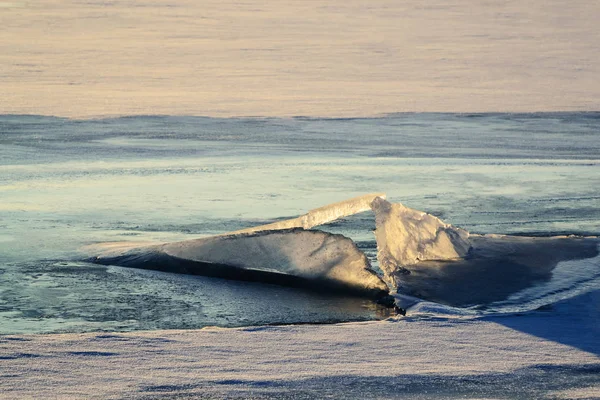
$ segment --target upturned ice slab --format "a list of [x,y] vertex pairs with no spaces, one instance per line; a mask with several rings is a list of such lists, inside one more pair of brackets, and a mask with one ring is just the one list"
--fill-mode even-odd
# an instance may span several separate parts
[[130,249],[122,253],[116,252],[113,246],[108,246],[105,255],[101,254],[89,260],[96,263],[217,277],[222,278],[264,282],[326,291],[337,290],[375,297],[388,293],[388,287],[371,268],[369,261],[357,247],[353,241],[343,236],[320,231],[307,230],[296,228],[272,231],[263,231],[254,233],[225,235],[159,245],[146,246]]
[[394,275],[400,268],[414,264],[420,261],[431,260],[444,260],[461,258],[467,255],[471,246],[468,232],[464,230],[445,223],[436,217],[426,213],[409,208],[399,203],[391,203],[380,197],[376,197],[370,205],[375,213],[376,227],[375,233],[378,250],[378,259],[380,267],[389,281],[394,285]]

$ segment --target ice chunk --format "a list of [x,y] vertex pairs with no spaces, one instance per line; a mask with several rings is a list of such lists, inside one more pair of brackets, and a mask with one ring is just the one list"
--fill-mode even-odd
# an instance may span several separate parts
[[257,281],[316,289],[324,288],[345,290],[376,297],[387,293],[389,287],[371,270],[369,260],[356,246],[353,241],[341,235],[295,228],[289,229],[217,236],[193,240],[129,249],[119,255],[118,248],[112,243],[107,249],[108,253],[93,258],[89,261],[97,263],[218,277],[232,279]]
[[236,231],[227,234],[235,234],[257,232],[262,231],[298,228],[310,229],[310,228],[328,223],[344,217],[371,210],[371,204],[374,199],[387,197],[384,193],[373,193],[330,204],[313,210],[296,218],[280,221],[273,223]]
[[454,227],[427,213],[409,208],[399,203],[391,203],[379,197],[373,200],[371,207],[375,213],[376,225],[375,235],[377,243],[379,264],[389,282],[395,286],[395,274],[405,266],[411,265],[424,260],[445,260],[459,258],[466,256],[470,248],[469,233],[462,229]]
[[369,261],[349,238],[320,231],[309,231],[305,229],[327,223],[343,217],[370,210],[372,201],[376,198],[385,197],[381,192],[357,197],[315,209],[299,217],[216,236],[194,240],[150,246],[135,246],[111,243],[102,246],[101,255],[91,259],[92,262],[166,271],[212,276],[233,279],[260,281],[294,286],[335,288],[376,295],[387,293],[389,287],[371,270]]
[[532,237],[501,235],[483,235],[471,234],[469,238],[472,246],[467,257],[456,260],[441,260],[423,261],[407,267],[408,273],[397,275],[397,290],[404,295],[416,296],[425,300],[460,308],[485,305],[486,312],[519,312],[532,310],[546,304],[551,304],[558,299],[567,298],[590,288],[589,283],[598,279],[598,271],[600,266],[599,249],[600,240],[596,237]]

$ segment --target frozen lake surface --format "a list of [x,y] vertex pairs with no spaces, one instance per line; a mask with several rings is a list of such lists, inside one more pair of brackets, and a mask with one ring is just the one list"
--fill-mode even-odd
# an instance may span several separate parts
[[[82,246],[109,241],[177,241],[218,234],[300,215],[312,208],[370,192],[386,192],[389,199],[435,215],[470,232],[544,236],[570,234],[595,236],[600,233],[600,113],[546,113],[536,114],[397,114],[379,118],[351,119],[273,118],[220,118],[155,116],[77,121],[52,117],[0,115],[0,333],[86,332],[194,328],[216,325],[226,327],[271,324],[337,322],[385,318],[388,312],[365,299],[327,295],[268,285],[82,263]],[[502,302],[476,305],[479,313],[520,312],[600,290],[600,264],[593,258],[558,266],[550,281],[510,296]],[[373,214],[365,212],[322,228],[353,238],[377,269]],[[429,303],[420,309],[421,314],[462,313]],[[590,318],[597,318],[598,307],[589,307]]]

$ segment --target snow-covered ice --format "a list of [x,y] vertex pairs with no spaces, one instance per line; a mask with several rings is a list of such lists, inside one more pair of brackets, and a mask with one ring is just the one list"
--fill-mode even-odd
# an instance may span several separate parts
[[74,398],[131,399],[213,398],[300,399],[323,398],[372,399],[404,398],[417,399],[505,399],[591,399],[600,397],[600,328],[594,318],[599,316],[600,291],[557,304],[554,312],[540,311],[521,316],[493,317],[482,319],[460,318],[402,318],[376,322],[329,325],[269,326],[232,329],[206,328],[201,330],[43,335],[0,336],[0,398]]
[[236,0],[178,0],[108,1],[45,0],[0,2],[0,64],[2,68],[2,97],[0,113],[28,113],[76,117],[127,115],[296,116],[358,117],[398,112],[519,112],[597,110],[600,106],[599,2],[593,0],[549,1],[544,0],[476,2],[469,0],[413,2],[389,0],[366,2],[362,0],[282,1],[266,0],[259,3]]

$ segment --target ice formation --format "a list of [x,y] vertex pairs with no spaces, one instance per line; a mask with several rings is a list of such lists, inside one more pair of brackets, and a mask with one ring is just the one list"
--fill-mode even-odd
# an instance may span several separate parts
[[501,235],[483,235],[471,234],[469,238],[472,246],[467,257],[453,260],[434,260],[422,261],[408,267],[404,274],[400,271],[394,274],[397,291],[404,294],[455,307],[468,307],[485,304],[487,311],[528,311],[553,302],[557,298],[563,298],[580,289],[579,283],[596,279],[597,272],[600,261],[598,247],[600,243],[597,237],[532,237]]
[[310,229],[310,228],[328,223],[344,217],[371,210],[371,204],[375,198],[386,198],[385,193],[373,193],[330,204],[313,210],[296,218],[280,221],[273,223],[245,229],[232,232],[227,234],[235,234],[274,230],[278,230],[296,228]]
[[372,201],[371,206],[375,214],[376,229],[375,233],[378,250],[377,255],[380,267],[384,273],[387,280],[396,287],[395,275],[402,267],[411,265],[423,260],[445,260],[459,258],[466,256],[470,248],[469,233],[462,229],[454,227],[427,213],[409,208],[399,203],[391,203],[378,196]]
[[[532,238],[495,235],[470,235],[467,231],[445,223],[436,217],[407,207],[399,203],[390,203],[377,194],[370,194],[315,209],[300,217],[218,236],[165,244],[149,244],[111,243],[95,246],[91,262],[241,280],[248,280],[321,290],[328,292],[335,288],[376,297],[388,293],[388,285],[399,293],[454,306],[466,306],[500,301],[538,282],[549,281],[559,262],[598,256],[598,238]],[[377,256],[385,281],[373,271],[367,258],[350,238],[321,231],[304,229],[363,211],[369,206],[375,213]],[[401,306],[407,302],[397,297],[396,304]]]
[[295,228],[279,230],[217,236],[193,240],[130,249],[123,253],[115,252],[114,246],[109,246],[106,254],[95,257],[90,261],[97,263],[218,277],[231,279],[259,281],[300,287],[338,289],[377,297],[388,292],[387,285],[371,270],[369,261],[364,254],[358,249],[353,241],[341,235]]
[[306,229],[371,209],[375,212],[376,236],[379,263],[387,282],[394,288],[398,287],[397,276],[404,268],[420,261],[457,259],[466,256],[471,246],[468,232],[444,223],[434,216],[408,208],[401,204],[388,202],[380,192],[357,197],[312,210],[299,217],[207,238],[151,246],[123,247],[112,244],[104,245],[101,257],[92,258],[93,262],[167,271],[222,277],[230,279],[253,280],[296,286],[336,286],[369,293],[382,293],[387,291],[387,286],[370,268],[369,261],[349,238],[320,231]]

